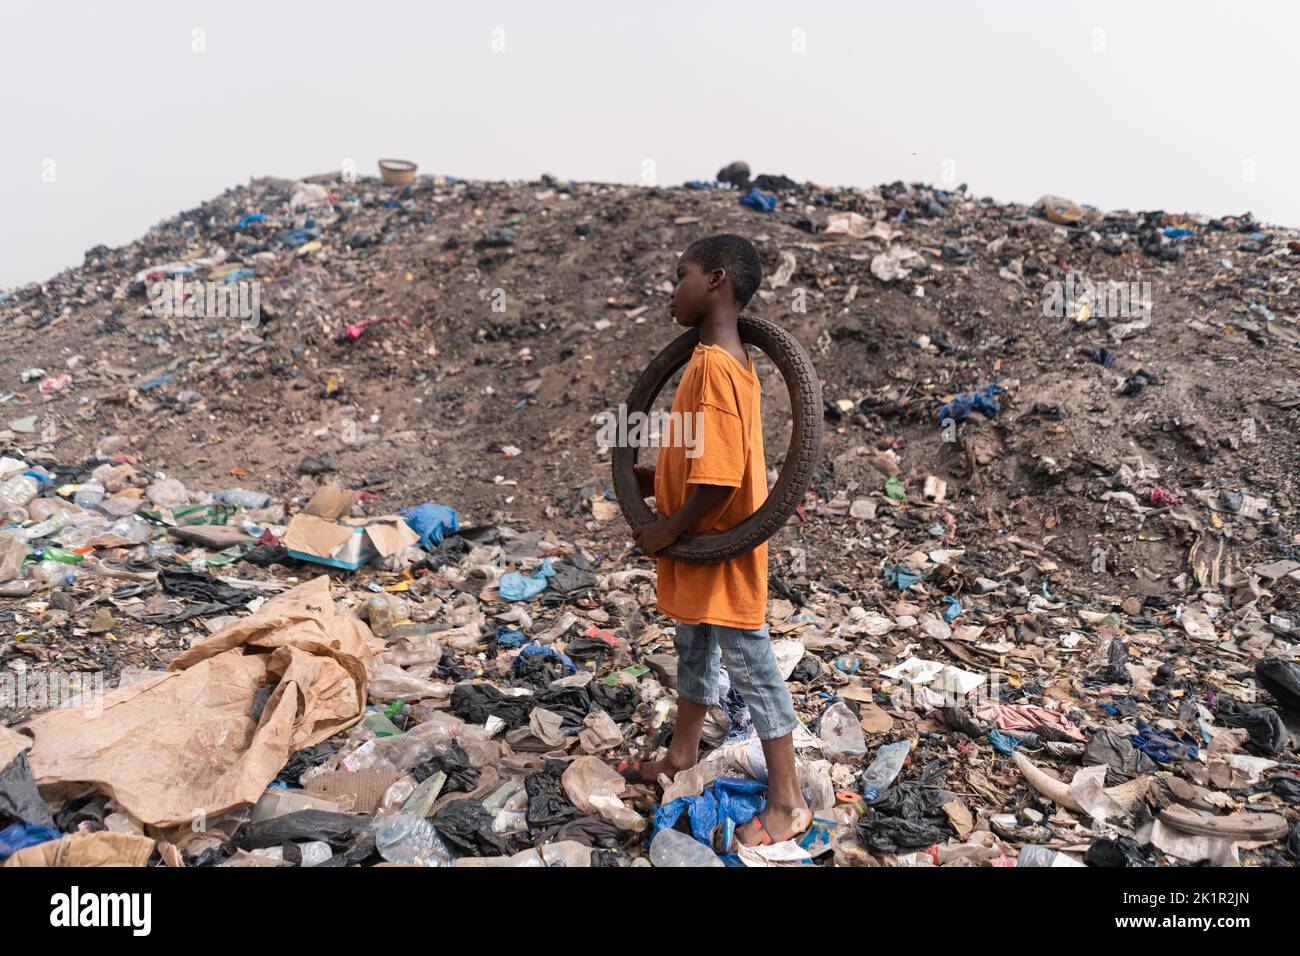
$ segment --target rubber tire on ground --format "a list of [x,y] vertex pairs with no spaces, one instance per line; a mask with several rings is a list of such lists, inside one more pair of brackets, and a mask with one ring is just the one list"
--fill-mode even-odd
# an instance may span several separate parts
[[[743,314],[738,322],[741,340],[760,349],[780,370],[789,393],[793,423],[791,442],[779,477],[764,503],[752,516],[729,530],[712,534],[684,535],[659,555],[694,563],[717,563],[754,549],[778,532],[802,501],[810,485],[819,456],[823,410],[820,384],[808,353],[793,335],[773,322]],[[626,400],[626,412],[649,414],[660,391],[691,356],[698,343],[698,330],[690,330],[676,339],[650,362]],[[612,474],[615,492],[623,514],[633,528],[652,522],[657,517],[642,497],[634,468],[638,448],[615,446],[612,457]]]

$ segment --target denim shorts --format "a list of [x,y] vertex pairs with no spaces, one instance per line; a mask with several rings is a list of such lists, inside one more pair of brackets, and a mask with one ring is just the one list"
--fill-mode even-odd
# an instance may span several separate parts
[[798,722],[787,686],[778,669],[766,624],[756,631],[711,624],[689,624],[675,622],[675,647],[678,658],[677,691],[679,696],[705,706],[717,705],[719,698],[719,658],[724,659],[731,682],[747,704],[758,736],[765,741],[792,733]]

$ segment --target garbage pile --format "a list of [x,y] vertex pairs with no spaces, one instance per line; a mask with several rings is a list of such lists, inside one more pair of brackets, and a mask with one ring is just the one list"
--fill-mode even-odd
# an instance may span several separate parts
[[[1290,436],[1300,421],[1296,234],[1251,219],[1098,212],[1054,196],[1026,208],[917,184],[835,190],[733,168],[719,187],[654,189],[562,183],[255,181],[162,225],[126,248],[93,250],[84,267],[0,298],[0,331],[13,346],[0,373],[0,855],[5,865],[456,866],[1016,866],[1294,865],[1300,861],[1300,534]],[[674,257],[690,238],[727,228],[753,236],[770,268],[753,309],[786,325],[811,347],[825,389],[827,437],[813,493],[772,543],[768,625],[800,719],[794,742],[813,827],[789,842],[728,852],[726,835],[761,809],[767,769],[743,699],[724,679],[697,766],[657,785],[630,785],[611,767],[662,751],[673,721],[675,673],[671,625],[654,606],[654,563],[631,549],[590,417],[615,404],[671,330],[664,315]],[[169,314],[154,294],[171,279],[223,283],[261,282],[257,319]],[[780,374],[761,364],[770,468],[784,455]],[[1152,285],[1116,309],[1105,295],[1075,295],[1071,275]]]

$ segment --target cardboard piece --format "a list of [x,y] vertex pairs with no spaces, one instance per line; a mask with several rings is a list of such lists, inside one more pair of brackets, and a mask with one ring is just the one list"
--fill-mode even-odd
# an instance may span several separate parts
[[328,520],[335,520],[349,514],[359,497],[359,493],[334,486],[324,486],[317,490],[303,510],[305,514]]
[[[364,713],[367,685],[366,662],[384,646],[362,622],[335,609],[328,577],[321,576],[271,599],[255,614],[235,621],[172,662],[168,671],[107,693],[100,708],[59,709],[38,716],[22,727],[34,736],[28,765],[44,799],[51,802],[100,791],[113,797],[123,809],[146,824],[157,826],[188,825],[201,816],[211,817],[256,802],[295,751],[318,743],[356,722]],[[273,690],[255,718],[254,700],[267,685]]]
[[398,516],[328,520],[304,512],[292,517],[281,542],[293,558],[348,570],[356,570],[376,558],[385,558],[418,542],[420,537]]
[[18,850],[3,863],[4,867],[144,867],[155,846],[155,839],[146,836],[105,831],[78,833]]

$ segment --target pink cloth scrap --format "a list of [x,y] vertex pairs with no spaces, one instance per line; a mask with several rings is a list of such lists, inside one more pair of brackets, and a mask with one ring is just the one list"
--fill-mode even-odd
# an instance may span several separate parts
[[1085,742],[1087,737],[1062,714],[1040,706],[1015,704],[992,704],[976,712],[979,718],[992,722],[997,729],[1007,731],[1034,731],[1040,724],[1049,723],[1057,725],[1076,741]]

